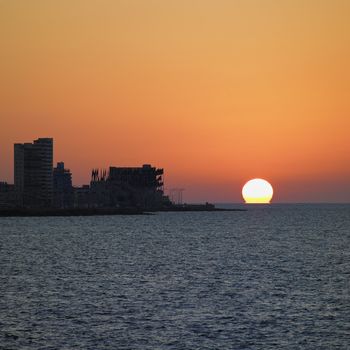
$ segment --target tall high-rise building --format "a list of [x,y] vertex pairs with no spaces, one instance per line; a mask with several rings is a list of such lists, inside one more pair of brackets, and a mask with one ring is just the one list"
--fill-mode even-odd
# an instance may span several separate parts
[[17,193],[18,202],[19,206],[30,207],[49,207],[52,205],[53,187],[53,138],[39,138],[32,143],[16,144],[14,146],[14,171],[15,189]]

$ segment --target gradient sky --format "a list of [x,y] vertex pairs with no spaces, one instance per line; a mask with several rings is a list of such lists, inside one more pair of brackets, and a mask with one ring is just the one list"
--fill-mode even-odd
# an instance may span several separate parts
[[92,1],[86,0],[0,0],[0,179],[13,182],[13,143],[30,141],[38,137],[55,137],[55,161],[63,160],[72,171],[74,184],[88,183],[91,167],[136,166],[148,163],[165,168],[166,187],[183,187],[185,201],[204,201],[241,202],[241,189],[246,180],[260,176],[271,182],[275,190],[274,202],[350,202],[350,1],[343,0],[158,0]]

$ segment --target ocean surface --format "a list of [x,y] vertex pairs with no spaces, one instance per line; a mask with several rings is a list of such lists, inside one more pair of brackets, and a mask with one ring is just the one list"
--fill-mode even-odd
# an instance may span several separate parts
[[350,205],[325,205],[285,205],[251,206],[244,212],[220,212],[164,213],[146,216],[130,216],[46,218],[0,218],[0,350],[81,349],[87,350],[112,349],[170,349],[318,349],[350,349]]

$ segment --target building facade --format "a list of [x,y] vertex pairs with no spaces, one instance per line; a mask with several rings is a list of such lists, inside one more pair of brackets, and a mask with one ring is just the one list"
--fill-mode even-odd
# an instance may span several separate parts
[[145,164],[141,167],[110,167],[108,180],[111,192],[117,194],[117,197],[112,195],[112,201],[115,203],[124,203],[128,205],[148,209],[154,209],[158,208],[162,205],[163,195],[163,178],[164,170],[159,168],[153,167],[149,164]]
[[74,206],[76,208],[90,208],[97,207],[96,203],[92,203],[91,198],[91,193],[90,186],[88,185],[83,185],[80,187],[75,187],[73,188]]
[[5,182],[0,182],[0,209],[4,209],[15,208],[17,204],[17,199],[15,189],[13,184],[9,184]]
[[18,200],[18,206],[30,208],[33,207],[52,207],[53,191],[53,138],[39,138],[32,143],[16,144],[14,146],[14,172],[15,188]]
[[161,208],[164,200],[163,191],[163,169],[159,169],[146,164],[141,167],[110,167],[109,172],[96,169],[92,171],[90,186],[89,205],[95,207],[113,207],[126,208],[128,207],[146,209],[154,209]]
[[64,162],[59,162],[53,170],[53,206],[57,208],[69,208],[73,207],[73,201],[74,199],[72,181],[72,175],[69,169],[65,169]]

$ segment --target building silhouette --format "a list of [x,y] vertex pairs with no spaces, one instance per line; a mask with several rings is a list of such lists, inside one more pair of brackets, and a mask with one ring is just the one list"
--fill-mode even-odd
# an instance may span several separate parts
[[13,184],[9,184],[5,182],[0,182],[0,209],[15,208],[17,204],[17,199],[15,189]]
[[162,178],[164,171],[145,163],[142,167],[110,167],[109,171],[94,169],[92,173],[90,185],[89,202],[90,206],[101,207],[133,207],[145,209],[155,209],[161,207],[164,199],[163,192],[163,182]]
[[52,207],[53,191],[53,138],[40,138],[30,143],[26,143],[22,144],[18,143],[14,145],[14,183],[19,207],[26,207],[30,208],[37,207]]
[[111,167],[107,170],[96,169],[92,170],[90,184],[79,187],[72,187],[72,173],[65,166],[63,162],[58,162],[57,166],[53,169],[53,138],[39,138],[31,143],[15,143],[14,148],[14,186],[4,182],[0,183],[0,209],[13,208],[34,209],[39,208],[40,210],[52,208],[58,209],[111,208],[126,208],[146,210],[155,210],[168,208],[172,205],[168,196],[164,196],[163,174],[165,170],[146,164],[140,167]]
[[69,208],[73,207],[73,199],[74,201],[73,192],[72,179],[72,175],[69,169],[65,169],[64,162],[58,162],[56,167],[53,170],[53,206],[57,208]]
[[90,185],[81,185],[83,186],[73,188],[73,198],[74,196],[73,204],[74,208],[86,208],[99,207],[96,203],[92,203],[91,198],[91,190]]
[[119,201],[130,201],[131,205],[143,208],[156,208],[161,206],[163,195],[163,182],[162,177],[164,173],[164,170],[159,168],[153,167],[149,164],[145,164],[141,167],[110,167],[109,172],[109,179],[110,186],[113,192],[113,188],[120,189],[127,193],[127,198],[119,197]]

